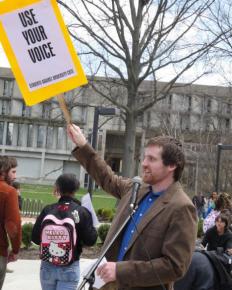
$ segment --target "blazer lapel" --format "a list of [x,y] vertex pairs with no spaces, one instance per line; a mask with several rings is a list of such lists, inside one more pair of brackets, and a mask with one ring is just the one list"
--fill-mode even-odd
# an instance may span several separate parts
[[[114,236],[117,231],[122,225],[131,213],[131,211],[129,207],[130,197],[130,195],[128,195],[128,197],[121,206],[119,212],[115,218],[112,225],[106,240],[105,241],[104,245],[108,243]],[[138,204],[141,200],[149,191],[149,185],[147,184],[142,184],[142,185],[138,194],[137,203]]]
[[178,182],[170,186],[165,193],[162,194],[153,204],[146,213],[140,222],[137,226],[138,231],[135,231],[135,232],[129,245],[127,251],[130,249],[139,236],[143,230],[151,220],[155,218],[159,213],[163,211],[169,202],[170,200],[177,191],[177,187],[179,187],[180,186]]

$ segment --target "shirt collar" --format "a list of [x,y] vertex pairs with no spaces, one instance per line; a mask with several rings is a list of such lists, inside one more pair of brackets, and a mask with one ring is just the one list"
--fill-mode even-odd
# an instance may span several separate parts
[[58,202],[60,203],[67,202],[72,202],[72,201],[78,204],[79,205],[81,205],[81,203],[77,198],[76,200],[75,196],[67,196],[69,195],[65,196],[66,195],[62,196],[61,196]]
[[152,187],[150,184],[149,189],[149,193],[151,196],[158,197],[164,193],[165,191],[165,190],[158,192],[153,192]]

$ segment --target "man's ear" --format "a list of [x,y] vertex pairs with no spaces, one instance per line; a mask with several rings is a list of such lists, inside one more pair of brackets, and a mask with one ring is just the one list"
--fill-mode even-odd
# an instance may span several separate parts
[[169,165],[170,172],[171,171],[175,171],[175,170],[177,167],[177,165],[173,164]]
[[53,194],[54,196],[59,198],[60,196],[59,188],[55,185],[53,190]]

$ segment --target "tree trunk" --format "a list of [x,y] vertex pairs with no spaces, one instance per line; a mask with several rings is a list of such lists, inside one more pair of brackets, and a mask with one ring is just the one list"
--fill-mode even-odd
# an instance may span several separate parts
[[135,151],[136,131],[136,119],[133,113],[127,113],[126,120],[125,139],[123,156],[122,169],[122,175],[126,177],[132,177],[134,172],[134,161]]

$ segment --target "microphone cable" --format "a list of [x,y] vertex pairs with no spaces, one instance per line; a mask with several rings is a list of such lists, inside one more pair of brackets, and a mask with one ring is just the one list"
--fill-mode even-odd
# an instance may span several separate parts
[[160,285],[162,288],[162,290],[167,290],[164,284],[161,280],[158,274],[154,268],[154,265],[153,265],[151,257],[146,246],[145,245],[145,244],[139,233],[136,223],[133,216],[135,211],[136,211],[136,208],[132,209],[129,209],[130,214],[132,222],[135,228],[136,232],[138,235],[139,241],[141,242],[143,250],[144,250],[147,256],[148,260],[148,262],[150,262],[151,267],[154,274],[158,280],[160,284]]

